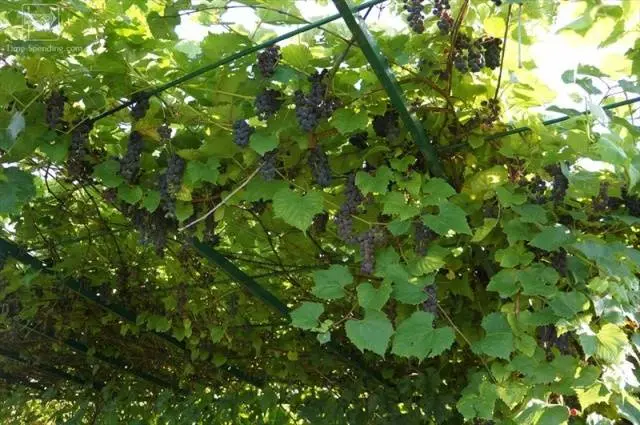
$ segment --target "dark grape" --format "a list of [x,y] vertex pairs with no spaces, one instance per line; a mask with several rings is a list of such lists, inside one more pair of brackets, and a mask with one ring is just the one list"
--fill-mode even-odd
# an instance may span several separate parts
[[561,248],[559,251],[553,253],[551,257],[551,263],[553,268],[562,276],[567,276],[568,269],[567,262],[567,251]]
[[267,78],[272,76],[275,72],[275,69],[281,58],[281,55],[279,46],[269,46],[259,54],[258,53],[257,64],[258,68],[263,77]]
[[424,17],[423,12],[424,8],[423,4],[423,0],[405,0],[404,8],[408,13],[407,19],[409,26],[414,32],[418,34],[422,34],[425,30],[424,23]]
[[212,246],[217,246],[220,241],[220,237],[215,233],[217,225],[213,214],[208,216],[205,220],[205,226],[203,234],[203,242]]
[[552,192],[551,197],[555,204],[561,203],[564,199],[568,188],[569,182],[567,178],[563,173],[559,165],[554,165],[547,168],[547,169],[553,178]]
[[498,68],[500,66],[501,58],[501,48],[502,40],[494,37],[490,37],[483,40],[482,44],[484,59],[485,64],[487,68],[494,69]]
[[143,151],[144,143],[142,135],[138,131],[134,131],[130,134],[127,151],[120,161],[120,175],[126,179],[129,183],[133,183],[138,175],[140,170],[140,163],[142,151]]
[[264,154],[262,160],[262,164],[260,169],[260,173],[263,179],[270,181],[274,179],[277,173],[277,150],[273,150]]
[[6,251],[2,250],[1,252],[0,250],[0,271],[2,271],[2,270],[5,266],[9,257],[8,253]]
[[391,141],[396,139],[400,135],[399,120],[399,115],[397,111],[391,110],[387,110],[384,115],[378,115],[374,116],[372,124],[375,132],[378,137],[383,137]]
[[131,100],[134,102],[131,107],[131,115],[134,120],[139,120],[144,118],[150,106],[149,98],[150,98],[148,94],[144,92],[140,92],[133,95]]
[[568,354],[570,351],[569,343],[570,345],[569,333],[565,333],[560,336],[557,335],[557,331],[553,325],[548,325],[539,327],[537,333],[538,339],[541,343],[544,349],[549,352],[554,345],[562,354]]
[[422,304],[422,310],[429,313],[432,313],[436,319],[438,316],[438,307],[437,292],[437,288],[435,284],[424,287],[424,291],[428,297]]
[[328,187],[331,183],[331,170],[329,166],[328,158],[320,145],[319,144],[312,148],[308,160],[308,164],[311,170],[312,175],[317,184],[322,187]]
[[626,189],[623,189],[622,194],[622,198],[627,209],[629,214],[635,217],[640,217],[640,198],[636,196],[630,195]]
[[131,219],[134,226],[141,235],[141,242],[146,245],[154,245],[157,255],[162,255],[166,246],[168,233],[175,230],[177,226],[176,220],[166,214],[163,208],[156,209],[153,213],[129,205],[127,212]]
[[480,71],[485,65],[484,57],[476,42],[472,47],[468,49],[467,59],[468,65],[470,71],[476,73]]
[[55,129],[60,123],[64,113],[64,106],[67,99],[61,91],[54,91],[48,99],[46,103],[46,120],[48,125],[50,129]]
[[167,169],[166,173],[169,192],[172,194],[176,194],[180,189],[182,185],[182,179],[184,174],[186,163],[184,159],[174,154],[169,157]]
[[360,132],[353,135],[349,138],[349,143],[355,147],[359,149],[366,149],[368,146],[367,139],[368,141],[368,133],[366,132]]
[[360,245],[361,267],[361,273],[368,275],[373,274],[375,267],[375,239],[373,230],[369,230],[357,236],[358,241]]
[[251,201],[251,206],[250,210],[256,214],[261,215],[265,210],[268,204],[268,202],[261,199],[260,200],[252,202]]
[[530,201],[535,204],[542,204],[546,202],[546,198],[544,195],[546,188],[546,183],[543,179],[536,175],[530,182],[523,180],[524,183],[528,185],[531,193],[530,197]]
[[435,233],[421,222],[417,220],[414,224],[415,250],[416,254],[423,256],[427,254],[428,245],[435,237]]
[[314,233],[319,234],[323,233],[326,231],[326,227],[328,223],[329,216],[327,212],[322,212],[324,213],[317,214],[315,215],[313,220],[312,227]]
[[282,97],[282,93],[280,91],[271,89],[265,89],[264,91],[257,95],[256,99],[255,104],[256,113],[261,120],[266,120],[275,114],[279,110],[283,103]]
[[449,1],[450,0],[435,0],[432,11],[433,15],[439,18],[437,25],[442,35],[448,35],[453,26],[453,20],[451,16],[449,11],[451,7]]
[[609,184],[606,182],[601,182],[598,195],[592,198],[592,203],[594,211],[599,212],[604,212],[609,208],[610,200],[608,192]]
[[296,108],[296,117],[301,128],[307,132],[312,131],[318,124],[320,119],[331,117],[334,111],[340,106],[340,102],[336,97],[328,96],[328,87],[325,80],[328,75],[328,71],[324,70],[311,75],[308,79],[311,84],[310,90],[308,94],[304,94],[301,90],[297,90],[294,94],[294,101]]
[[166,142],[170,140],[172,133],[171,129],[167,124],[163,124],[157,128],[157,132],[163,142]]
[[86,161],[88,138],[89,134],[93,127],[93,122],[89,120],[84,121],[75,122],[74,127],[71,133],[71,141],[67,163],[67,171],[71,176],[80,177],[88,175],[90,166]]
[[502,0],[491,0],[494,4],[494,5],[499,7],[500,6],[502,5]]
[[353,219],[352,214],[356,213],[359,205],[361,204],[364,198],[362,194],[355,183],[355,174],[351,174],[347,179],[344,190],[345,200],[336,215],[335,220],[338,230],[338,235],[344,242],[353,243],[356,239],[353,232]]
[[244,120],[238,120],[233,124],[234,136],[234,142],[237,146],[244,147],[248,146],[250,139],[251,135],[255,132],[255,128],[251,126]]

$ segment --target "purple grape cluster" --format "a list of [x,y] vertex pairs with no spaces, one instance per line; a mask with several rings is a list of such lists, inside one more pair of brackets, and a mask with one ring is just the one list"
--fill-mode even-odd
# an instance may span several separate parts
[[338,236],[344,241],[350,243],[356,242],[353,229],[353,219],[352,215],[356,213],[359,206],[365,198],[355,184],[355,174],[351,174],[347,179],[344,190],[345,200],[335,217],[335,222],[337,226]]
[[349,137],[349,143],[355,147],[359,149],[366,149],[368,146],[367,139],[368,141],[368,134],[365,130],[365,132],[359,132]]
[[[438,316],[438,307],[437,292],[437,288],[435,284],[424,287],[424,291],[428,297],[422,304],[422,310],[429,313],[432,313],[436,319]],[[433,325],[435,326],[435,322]]]
[[157,254],[162,256],[168,240],[167,236],[168,232],[176,230],[177,225],[176,221],[171,217],[165,213],[164,209],[160,208],[156,209],[152,214],[143,209],[137,209],[136,207],[130,206],[128,210],[128,214],[131,218],[134,226],[141,235],[141,243],[154,246]]
[[428,250],[428,246],[433,239],[435,239],[436,235],[435,233],[420,221],[415,221],[413,227],[414,227],[415,249],[416,254],[421,256],[425,256]]
[[331,183],[332,175],[327,155],[319,144],[311,149],[308,160],[308,164],[311,170],[312,176],[317,184],[322,187],[328,187]]
[[361,273],[367,275],[372,275],[375,269],[375,232],[371,229],[358,235],[357,240],[360,246],[361,266]]
[[266,210],[268,203],[267,201],[260,199],[261,200],[251,202],[251,206],[250,210],[254,213],[258,215],[260,215]]
[[71,176],[82,177],[90,173],[89,166],[85,159],[88,152],[87,148],[89,136],[89,134],[93,127],[93,122],[89,120],[84,121],[76,121],[74,124],[74,128],[71,133],[71,140],[67,162],[67,171]]
[[172,133],[171,129],[167,124],[163,124],[157,128],[157,132],[160,137],[162,142],[166,142],[170,140],[171,138]]
[[559,204],[564,200],[569,185],[569,181],[562,171],[560,165],[553,165],[548,167],[547,166],[547,171],[551,174],[553,178],[551,198],[555,204]]
[[266,78],[270,77],[274,74],[277,65],[281,59],[281,55],[279,46],[269,46],[259,54],[257,58],[257,66],[262,76]]
[[636,196],[630,195],[625,188],[622,192],[622,198],[627,209],[629,214],[635,217],[640,217],[640,198]]
[[140,166],[141,156],[144,146],[143,136],[138,131],[133,131],[130,135],[128,143],[127,151],[120,161],[120,174],[124,179],[130,183],[133,183],[137,177],[140,171]]
[[132,101],[134,102],[131,107],[131,115],[134,120],[139,120],[145,117],[147,112],[150,107],[150,97],[147,93],[143,92],[138,92],[132,96]]
[[67,97],[60,91],[54,91],[51,95],[46,102],[46,121],[50,129],[55,129],[60,123],[64,114],[64,107]]
[[423,0],[405,0],[404,8],[408,13],[407,21],[410,27],[414,33],[421,34],[425,31],[424,21],[424,17],[423,12],[424,8],[423,4]]
[[400,135],[399,118],[398,112],[394,110],[387,110],[384,115],[378,115],[374,116],[372,123],[374,131],[378,137],[383,137],[390,141],[395,140]]
[[568,271],[567,258],[567,251],[561,248],[559,251],[553,253],[550,259],[552,267],[562,276],[567,276]]
[[316,128],[320,119],[329,118],[340,105],[339,100],[335,97],[328,95],[328,86],[325,80],[328,76],[328,71],[325,69],[310,76],[308,79],[311,84],[311,88],[308,94],[303,93],[300,89],[294,93],[294,101],[296,109],[296,117],[300,126],[303,131],[309,132]]
[[234,136],[234,142],[237,146],[244,147],[249,145],[251,135],[255,132],[255,128],[249,125],[246,120],[236,120],[233,126]]
[[570,350],[569,343],[569,333],[565,333],[560,336],[557,335],[557,331],[553,325],[546,325],[538,328],[537,335],[539,341],[544,349],[549,353],[552,347],[554,346],[563,354],[569,354]]
[[499,67],[501,62],[501,49],[502,41],[498,38],[492,37],[488,37],[480,41],[483,49],[484,61],[486,67],[493,70]]
[[547,187],[546,183],[543,179],[536,175],[530,182],[525,179],[521,180],[520,184],[524,186],[528,186],[530,193],[529,199],[531,203],[538,204],[544,204],[547,200],[545,193]]
[[274,115],[279,110],[283,103],[282,94],[280,91],[272,89],[266,89],[258,94],[255,101],[255,107],[256,113],[261,120],[266,120]]
[[450,0],[434,0],[434,5],[432,11],[433,15],[440,18],[437,25],[442,35],[446,35],[450,32],[453,25],[453,20],[450,14],[451,7],[449,1]]
[[312,229],[315,234],[320,234],[325,232],[326,231],[326,227],[328,223],[329,216],[327,212],[323,212],[315,215],[313,219],[312,225]]
[[500,6],[502,5],[502,0],[491,0],[494,4],[494,5],[499,7]]
[[609,182],[601,182],[598,195],[592,198],[592,202],[593,210],[597,212],[603,212],[609,209],[610,202],[609,191]]
[[277,173],[277,150],[273,150],[266,153],[262,158],[262,164],[260,169],[260,173],[263,179],[269,181],[274,179]]

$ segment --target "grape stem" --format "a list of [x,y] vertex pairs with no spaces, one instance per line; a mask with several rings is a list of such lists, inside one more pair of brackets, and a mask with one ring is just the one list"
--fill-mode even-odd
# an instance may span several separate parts
[[204,220],[212,214],[219,208],[228,202],[235,194],[241,190],[255,177],[262,167],[260,166],[255,169],[241,184],[224,198],[221,201],[205,214],[182,227],[177,230],[183,231]]
[[494,96],[494,100],[498,99],[501,83],[503,71],[504,64],[504,60],[508,35],[509,26],[512,9],[512,4],[509,4],[508,9],[505,28],[504,36],[503,40],[499,72],[496,88]]

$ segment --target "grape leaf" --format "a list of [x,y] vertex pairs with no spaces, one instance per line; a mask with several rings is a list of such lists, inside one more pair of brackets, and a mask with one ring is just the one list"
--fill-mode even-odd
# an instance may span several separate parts
[[384,283],[378,288],[374,288],[371,283],[365,282],[357,287],[357,296],[359,305],[366,310],[380,310],[387,302],[391,294],[392,289],[390,283]]
[[293,310],[290,314],[292,326],[306,330],[317,328],[319,325],[319,318],[324,311],[324,305],[319,303],[309,302],[303,302],[297,309]]
[[433,328],[432,324],[434,317],[432,313],[417,311],[399,325],[394,336],[392,353],[404,357],[415,357],[422,361],[427,357],[433,357],[439,355],[453,344],[455,337],[454,331],[451,327]]
[[447,201],[439,205],[439,213],[436,215],[430,214],[426,214],[422,216],[423,223],[440,235],[446,235],[451,231],[471,235],[472,233],[467,222],[465,211],[456,205]]
[[364,320],[348,320],[345,325],[346,334],[349,339],[360,351],[369,350],[381,356],[385,354],[391,337],[393,333],[393,326],[385,314],[380,311],[370,310],[366,310]]
[[485,337],[481,340],[476,342],[472,347],[474,351],[486,354],[490,356],[496,357],[504,359],[509,359],[510,355],[514,349],[514,342],[513,333],[503,313],[494,312],[484,317],[482,322],[482,326],[486,332]]
[[340,265],[332,265],[329,269],[317,271],[313,273],[313,278],[315,285],[312,290],[312,293],[317,297],[328,300],[341,298],[345,295],[344,288],[353,282],[353,277],[346,266]]
[[323,212],[323,196],[318,192],[309,192],[305,195],[300,195],[294,191],[287,188],[280,190],[273,195],[273,207],[275,216],[281,218],[287,223],[305,232],[312,223],[315,215]]

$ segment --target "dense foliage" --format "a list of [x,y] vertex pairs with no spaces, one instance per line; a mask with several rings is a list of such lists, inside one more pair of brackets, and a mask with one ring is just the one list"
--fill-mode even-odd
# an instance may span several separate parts
[[[537,29],[550,27],[559,5],[552,1],[406,0],[380,3],[408,23],[405,32],[375,31],[374,37],[401,87],[409,109],[434,145],[444,174],[432,175],[397,106],[393,104],[344,24],[338,20],[174,83],[170,82],[305,23],[293,0],[225,2],[89,0],[32,5],[13,0],[0,4],[0,84],[0,237],[0,421],[4,424],[66,423],[133,424],[587,424],[640,423],[638,392],[640,229],[640,135],[634,104],[609,110],[606,105],[640,94],[640,41],[629,37],[640,13],[640,2],[582,2],[577,19],[563,30],[575,42],[620,46],[625,53],[601,69],[586,62],[562,74],[568,90],[587,100],[588,114],[553,106],[548,111],[576,116],[549,127],[531,109],[552,101],[553,95],[536,77],[536,58],[527,56]],[[174,27],[192,16],[217,29],[198,43],[178,39]],[[223,14],[239,7],[253,10],[261,23],[254,28],[228,24]],[[58,13],[53,32],[31,22]],[[526,124],[528,132],[506,131]]]

